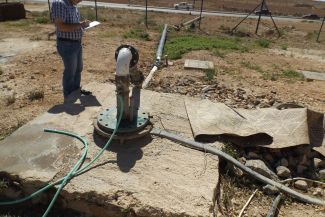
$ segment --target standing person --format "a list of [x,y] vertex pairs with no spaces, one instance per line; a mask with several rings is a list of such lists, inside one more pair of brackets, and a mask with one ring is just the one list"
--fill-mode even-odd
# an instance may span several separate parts
[[63,61],[64,66],[63,79],[62,78],[63,91],[65,102],[67,96],[72,92],[79,89],[81,94],[87,95],[91,95],[91,92],[80,89],[81,73],[83,68],[82,51],[82,46],[81,42],[83,34],[83,29],[89,25],[89,21],[87,20],[80,22],[80,14],[78,8],[75,6],[83,0],[54,0],[52,4],[51,15],[56,28],[57,42],[57,50]]

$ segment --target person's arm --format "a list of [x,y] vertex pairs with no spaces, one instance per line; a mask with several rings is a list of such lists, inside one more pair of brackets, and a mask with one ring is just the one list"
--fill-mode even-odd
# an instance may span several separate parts
[[87,20],[81,22],[76,24],[68,24],[64,23],[62,19],[58,18],[57,17],[54,21],[55,24],[59,31],[64,32],[73,32],[73,31],[86,28],[88,25],[89,27],[89,21]]

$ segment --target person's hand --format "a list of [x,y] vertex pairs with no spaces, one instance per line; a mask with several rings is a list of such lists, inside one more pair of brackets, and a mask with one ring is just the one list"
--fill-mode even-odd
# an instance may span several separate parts
[[85,20],[80,23],[80,24],[83,29],[89,26],[90,22],[89,20]]

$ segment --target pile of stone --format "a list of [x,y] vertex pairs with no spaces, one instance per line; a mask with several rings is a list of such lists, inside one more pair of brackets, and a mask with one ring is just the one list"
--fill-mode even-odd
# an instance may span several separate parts
[[209,99],[209,100],[223,103],[234,108],[243,108],[248,109],[261,108],[265,108],[272,107],[276,103],[280,103],[280,101],[276,99],[276,92],[273,91],[268,94],[258,95],[253,94],[246,90],[239,88],[234,88],[228,87],[224,84],[219,83],[214,81],[212,85],[207,85],[200,81],[198,81],[191,77],[187,78],[182,77],[177,79],[173,78],[169,79],[162,79],[153,81],[150,85],[149,89],[160,92],[171,93],[178,93],[184,95],[197,97],[201,97],[203,99]]
[[[294,148],[280,150],[280,149],[272,150],[274,149],[239,149],[238,152],[240,161],[245,165],[255,171],[273,180],[285,183],[290,183],[289,181],[297,177],[306,178],[302,180],[293,180],[294,187],[300,190],[307,191],[311,188],[315,196],[323,196],[325,192],[324,191],[325,183],[321,186],[314,186],[314,183],[308,182],[308,179],[320,181],[325,181],[325,159],[323,156],[307,147],[301,146],[303,147],[292,147]],[[263,188],[266,194],[274,194],[278,192],[278,189],[268,185]],[[237,168],[233,168],[234,175],[241,176],[245,175]]]

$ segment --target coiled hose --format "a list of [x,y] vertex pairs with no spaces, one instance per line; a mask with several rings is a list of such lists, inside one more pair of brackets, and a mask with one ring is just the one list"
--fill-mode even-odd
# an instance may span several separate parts
[[92,164],[98,160],[98,159],[103,153],[111,143],[117,131],[121,121],[123,113],[124,107],[123,100],[121,96],[117,96],[120,104],[120,116],[119,116],[114,130],[109,139],[102,149],[98,152],[92,161],[80,168],[86,157],[88,152],[88,141],[81,137],[76,134],[64,131],[49,129],[44,129],[44,132],[56,133],[72,137],[78,139],[84,146],[84,151],[81,157],[65,177],[62,178],[53,183],[49,184],[33,193],[23,198],[11,201],[0,201],[0,206],[9,205],[13,205],[24,202],[33,198],[52,187],[59,185],[59,186],[49,205],[44,213],[41,217],[47,217],[57,198],[64,187],[72,178],[86,171]]

